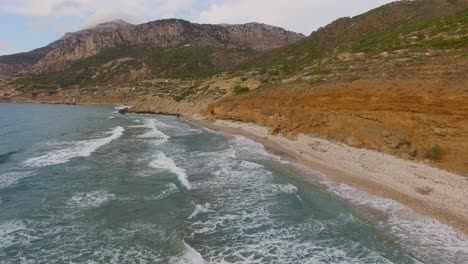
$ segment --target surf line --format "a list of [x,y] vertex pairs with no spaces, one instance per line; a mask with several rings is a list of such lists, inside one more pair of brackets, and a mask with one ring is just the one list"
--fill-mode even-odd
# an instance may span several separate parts
[[160,152],[155,155],[155,159],[154,160],[150,162],[149,166],[153,168],[167,170],[175,174],[177,177],[179,181],[187,190],[191,190],[192,189],[191,185],[188,180],[188,177],[185,170],[184,169],[179,167],[175,164],[174,160],[166,156],[163,152]]

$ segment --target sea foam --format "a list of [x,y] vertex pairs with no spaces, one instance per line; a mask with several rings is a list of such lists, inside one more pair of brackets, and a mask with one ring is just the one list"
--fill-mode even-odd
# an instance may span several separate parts
[[201,254],[185,242],[183,242],[184,250],[182,255],[178,257],[172,258],[169,261],[170,264],[204,264],[206,263]]
[[157,120],[153,119],[146,119],[144,125],[140,126],[150,130],[139,136],[139,138],[147,139],[151,139],[153,143],[160,144],[167,142],[170,138],[171,137],[167,135],[158,129],[158,127],[165,127],[169,126]]
[[8,173],[4,173],[0,174],[0,189],[8,187],[17,183],[22,179],[32,175],[32,172],[6,172]]
[[393,200],[377,197],[364,193],[344,184],[329,182],[325,181],[321,183],[326,185],[331,192],[354,204],[365,207],[384,213],[388,218],[379,224],[379,228],[386,229],[390,228],[392,234],[397,237],[397,242],[403,246],[413,255],[421,259],[431,259],[440,261],[439,264],[445,261],[452,263],[468,263],[468,238],[461,232],[434,219],[415,214],[411,209]]
[[94,208],[99,207],[109,201],[115,199],[115,195],[105,191],[92,191],[94,192],[82,193],[78,193],[73,196],[69,201],[68,206],[75,208]]
[[191,215],[187,218],[189,219],[192,219],[199,215],[200,213],[204,213],[209,211],[210,205],[208,202],[207,204],[203,205],[201,205],[195,204],[195,208]]
[[155,159],[154,160],[150,162],[149,166],[154,168],[167,170],[177,175],[177,177],[179,181],[187,190],[191,190],[191,186],[188,180],[188,178],[185,170],[177,166],[173,160],[165,155],[164,153],[160,152],[159,153],[155,155]]
[[67,145],[72,145],[64,149],[55,150],[48,153],[42,156],[34,158],[29,159],[25,161],[25,165],[29,167],[42,167],[66,163],[67,162],[74,158],[81,157],[88,157],[94,152],[101,147],[110,143],[110,142],[119,138],[122,136],[125,129],[119,126],[109,132],[109,136],[102,138],[86,140],[82,141],[70,142],[66,142]]

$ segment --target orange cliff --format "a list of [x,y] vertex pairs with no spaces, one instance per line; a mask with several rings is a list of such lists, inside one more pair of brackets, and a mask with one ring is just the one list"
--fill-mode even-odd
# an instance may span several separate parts
[[468,175],[468,81],[463,79],[447,82],[441,79],[425,79],[391,80],[385,79],[364,79],[352,82],[331,82],[313,85],[301,82],[279,85],[259,90],[243,95],[227,97],[209,106],[205,114],[211,118],[252,122],[269,127],[272,134],[280,133],[293,138],[299,133],[310,134],[342,142],[352,146],[375,150],[394,155],[407,159],[422,160],[434,166]]

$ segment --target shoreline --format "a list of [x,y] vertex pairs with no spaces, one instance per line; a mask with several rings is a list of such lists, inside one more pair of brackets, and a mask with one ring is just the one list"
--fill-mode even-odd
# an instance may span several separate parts
[[[252,123],[222,120],[210,121],[196,115],[183,115],[182,118],[191,123],[229,134],[236,134],[244,136],[264,145],[266,150],[276,155],[283,156],[324,175],[331,180],[339,183],[343,183],[368,194],[396,201],[412,209],[415,213],[436,219],[443,223],[453,227],[468,235],[468,185],[468,178],[418,162],[400,159],[394,156],[371,150],[361,149],[315,137],[301,134],[295,141],[279,135],[271,135],[268,128]],[[76,105],[121,105],[123,104],[99,103],[80,103]],[[141,114],[151,114],[168,115],[165,113],[157,113],[152,111],[137,113],[131,111],[128,113]],[[7,102],[12,103],[53,104],[49,102]],[[317,183],[312,179],[308,179],[304,176],[303,180],[312,183]]]
[[[204,126],[211,129],[229,134],[236,134],[244,136],[264,145],[267,151],[277,155],[287,157],[300,164],[325,175],[330,180],[348,185],[360,191],[379,197],[390,199],[400,203],[410,208],[417,214],[427,216],[453,227],[468,236],[468,202],[466,198],[468,194],[468,178],[446,171],[441,170],[418,162],[403,160],[387,154],[369,150],[356,148],[346,145],[306,135],[299,135],[297,140],[291,140],[279,135],[269,135],[268,128],[255,124],[222,120],[210,121],[194,117],[185,117],[187,122]],[[303,178],[308,182],[313,183],[313,179]]]

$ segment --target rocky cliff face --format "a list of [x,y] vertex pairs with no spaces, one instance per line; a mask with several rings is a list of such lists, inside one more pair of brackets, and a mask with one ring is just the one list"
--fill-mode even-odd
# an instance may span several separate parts
[[194,24],[187,21],[172,19],[152,22],[135,26],[127,25],[111,30],[103,32],[99,31],[73,38],[70,43],[59,48],[55,49],[50,52],[33,67],[34,72],[39,73],[63,70],[74,62],[78,60],[92,56],[107,48],[127,46],[134,47],[140,47],[144,46],[155,47],[173,47],[184,44],[190,44],[194,43],[203,45],[214,46],[225,46],[263,50],[275,48],[293,43],[305,36],[279,28],[261,24],[253,23],[242,25],[226,25],[228,26]]
[[11,77],[28,71],[33,66],[46,56],[48,53],[58,49],[66,48],[75,43],[80,39],[85,38],[93,34],[110,32],[118,28],[132,25],[124,21],[116,20],[100,24],[94,27],[70,33],[66,33],[61,39],[55,41],[44,47],[33,50],[29,52],[0,56],[0,77]]
[[[352,146],[376,150],[408,159],[424,160],[446,169],[468,174],[468,142],[466,138],[468,134],[468,109],[466,105],[468,93],[462,88],[468,84],[464,81],[448,85],[441,80],[402,80],[397,83],[385,80],[360,80],[351,84],[338,82],[311,87],[300,83],[286,85],[241,96],[224,98],[207,109],[207,116],[214,118],[257,123],[271,128],[271,133],[280,133],[294,138],[298,133],[310,134],[342,142]],[[422,86],[431,88],[421,89]]]
[[[259,50],[257,51],[272,49],[296,42],[305,36],[284,29],[257,23],[251,23],[243,25],[211,25],[195,24],[184,20],[170,19],[151,22],[139,25],[134,25],[121,21],[117,21],[101,24],[94,28],[66,34],[63,38],[47,46],[45,52],[35,59],[25,63],[21,70],[29,69],[35,73],[44,73],[64,70],[77,61],[97,54],[103,50],[110,48],[123,47],[148,47],[163,48],[194,44],[208,46]],[[0,74],[9,75],[20,72],[18,67],[22,64],[15,63],[14,66],[3,66],[0,70]]]

